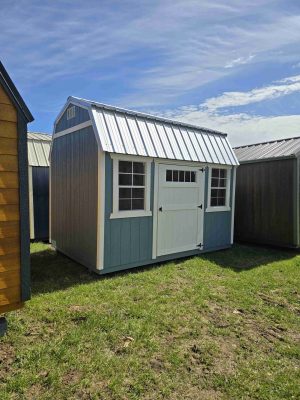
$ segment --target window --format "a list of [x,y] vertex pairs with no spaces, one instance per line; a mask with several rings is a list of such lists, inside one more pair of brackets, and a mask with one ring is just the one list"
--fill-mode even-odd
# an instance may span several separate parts
[[166,170],[166,181],[169,182],[186,182],[184,183],[191,182],[196,182],[196,173],[195,171],[177,170],[173,170],[170,169]]
[[128,210],[145,210],[145,164],[141,162],[119,161],[119,211]]
[[67,120],[71,119],[75,117],[75,106],[72,106],[68,108],[67,111]]
[[230,177],[230,170],[223,168],[211,168],[210,173],[209,180],[210,178],[209,193],[208,206],[207,211],[216,211],[221,210],[219,211],[229,210],[229,199]]
[[110,218],[119,218],[143,216],[147,216],[152,215],[150,208],[150,181],[151,161],[145,158],[139,157],[124,156],[112,155],[113,163],[113,211]]

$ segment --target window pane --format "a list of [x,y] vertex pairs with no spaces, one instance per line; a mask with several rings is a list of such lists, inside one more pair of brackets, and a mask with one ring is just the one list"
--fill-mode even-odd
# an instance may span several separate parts
[[144,199],[133,199],[132,202],[132,210],[143,210],[144,208]]
[[196,172],[195,171],[191,171],[191,182],[196,182]]
[[216,189],[212,189],[211,192],[211,197],[217,197],[218,195],[218,190]]
[[185,171],[185,182],[190,182],[191,180],[191,172],[189,171]]
[[167,170],[166,173],[166,181],[168,182],[172,182],[172,170]]
[[212,177],[219,177],[219,169],[213,168],[212,171]]
[[173,182],[178,182],[179,176],[177,175],[179,175],[177,170],[173,170]]
[[218,200],[218,206],[225,206],[226,202],[225,201],[225,197],[219,197]]
[[144,186],[144,175],[133,175],[133,186]]
[[145,172],[145,170],[144,163],[138,162],[133,162],[133,173],[139,173],[144,174]]
[[180,182],[184,182],[185,172],[186,171],[179,171],[179,180]]
[[212,178],[211,183],[211,187],[218,187],[219,179],[216,178]]
[[217,206],[218,205],[217,200],[217,198],[211,198],[211,206]]
[[219,187],[226,187],[226,179],[220,179],[219,182]]
[[128,161],[119,161],[119,172],[131,173],[132,171],[132,162]]
[[228,172],[224,169],[220,169],[220,177],[222,178],[226,178],[226,172]]
[[131,200],[129,199],[120,199],[119,202],[119,210],[123,211],[124,210],[131,210]]
[[131,193],[132,189],[130,188],[120,188],[119,191],[119,198],[124,199],[128,199],[128,198],[130,199],[131,197]]
[[121,174],[120,172],[119,177],[119,185],[124,186],[124,185],[127,186],[131,186],[132,184],[132,175],[130,174]]
[[144,189],[142,188],[133,188],[132,191],[132,198],[135,199],[144,199]]
[[224,197],[225,199],[226,194],[226,190],[224,189],[218,189],[218,197]]

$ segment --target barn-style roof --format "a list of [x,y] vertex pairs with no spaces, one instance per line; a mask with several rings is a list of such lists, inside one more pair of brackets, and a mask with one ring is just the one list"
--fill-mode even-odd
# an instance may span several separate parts
[[103,151],[122,154],[145,156],[157,158],[176,160],[192,161],[216,164],[231,165],[238,165],[238,162],[225,134],[220,132],[185,123],[156,116],[111,106],[104,104],[74,97],[69,97],[67,104],[74,103],[89,109],[93,117],[98,132],[100,144]]
[[236,155],[240,163],[247,162],[264,160],[268,159],[283,158],[296,157],[300,155],[300,137],[292,137],[294,138],[289,138],[271,141],[236,147],[234,149]]
[[32,132],[28,132],[27,136],[28,140],[28,162],[29,166],[49,167],[49,155],[51,144],[51,140],[52,138],[50,134]]

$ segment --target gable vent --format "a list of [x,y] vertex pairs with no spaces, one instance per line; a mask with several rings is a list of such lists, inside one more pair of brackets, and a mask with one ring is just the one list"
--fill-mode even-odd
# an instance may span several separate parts
[[69,120],[75,117],[75,106],[73,106],[67,109],[67,120]]

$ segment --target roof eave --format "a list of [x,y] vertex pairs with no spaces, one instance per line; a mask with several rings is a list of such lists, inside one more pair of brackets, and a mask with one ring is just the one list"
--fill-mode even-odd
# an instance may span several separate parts
[[19,109],[21,110],[28,122],[33,122],[34,118],[25,103],[17,89],[6,70],[0,60],[0,79],[3,83],[4,84],[6,89],[14,100]]

